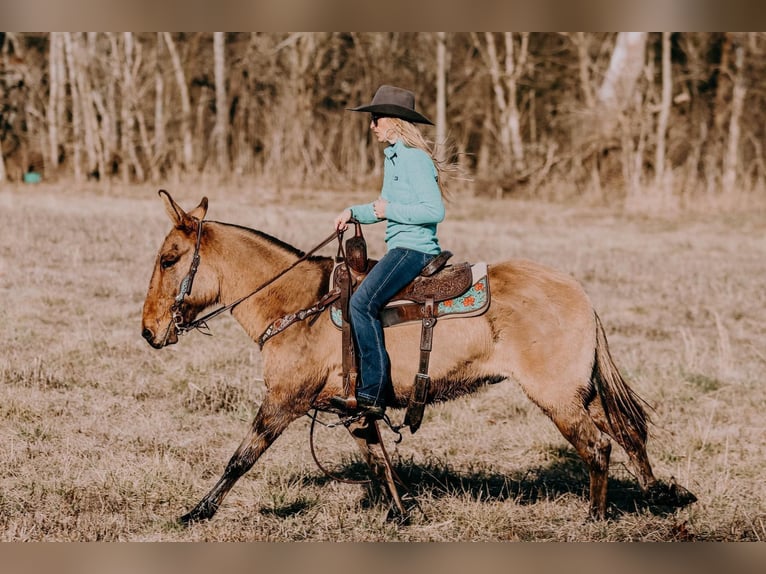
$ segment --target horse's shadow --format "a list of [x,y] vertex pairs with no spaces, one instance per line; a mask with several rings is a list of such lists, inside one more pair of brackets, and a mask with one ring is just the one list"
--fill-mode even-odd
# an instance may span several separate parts
[[[435,499],[451,497],[469,497],[478,501],[500,501],[513,500],[516,504],[528,505],[547,500],[555,500],[570,493],[587,501],[589,494],[589,477],[581,459],[573,450],[563,447],[552,451],[549,464],[507,474],[501,474],[490,468],[455,469],[445,461],[432,461],[420,462],[413,459],[393,461],[393,469],[401,481],[401,493],[416,498],[423,496]],[[608,518],[614,518],[626,514],[636,514],[646,511],[663,516],[671,514],[678,508],[652,504],[643,495],[634,479],[609,476],[608,485]],[[313,473],[303,477],[304,484],[323,485],[335,479],[361,481],[369,478],[368,468],[363,461],[349,461],[333,470],[333,478],[321,473]],[[371,488],[362,504],[373,506],[381,501],[380,493],[377,488]],[[613,466],[610,470],[610,475],[628,472]]]

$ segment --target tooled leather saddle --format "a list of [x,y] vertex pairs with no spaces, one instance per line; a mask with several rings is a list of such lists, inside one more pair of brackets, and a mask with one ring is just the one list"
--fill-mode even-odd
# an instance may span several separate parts
[[[419,366],[409,400],[403,425],[410,427],[411,434],[416,432],[421,425],[430,382],[428,371],[429,359],[432,348],[433,330],[438,317],[451,315],[460,316],[476,315],[485,311],[489,303],[489,287],[485,263],[474,267],[470,263],[446,264],[453,254],[448,251],[443,251],[428,263],[417,277],[393,297],[381,312],[381,323],[386,327],[419,320],[421,324],[420,357]],[[347,397],[354,397],[358,373],[354,345],[349,318],[348,305],[351,294],[378,261],[367,258],[366,244],[361,231],[361,225],[355,222],[355,235],[346,241],[345,257],[340,257],[332,274],[331,285],[340,295],[331,305],[331,317],[336,326],[342,330],[343,386]],[[485,274],[476,281],[477,268]],[[469,292],[477,294],[465,296]]]
[[[413,434],[421,424],[430,382],[428,366],[433,337],[433,329],[438,317],[451,318],[475,316],[486,312],[490,302],[489,282],[486,263],[446,265],[452,254],[448,251],[444,251],[426,265],[419,275],[389,301],[380,314],[382,325],[388,327],[415,321],[421,321],[420,360],[403,425],[408,426]],[[342,360],[343,390],[347,398],[355,397],[356,382],[358,375],[356,355],[349,317],[349,301],[353,291],[377,262],[368,258],[365,241],[358,222],[352,221],[356,228],[355,235],[347,240],[344,253],[340,242],[336,264],[331,276],[329,291],[314,305],[279,318],[270,324],[257,340],[262,349],[266,341],[296,322],[310,318],[314,321],[329,307],[331,320],[342,332]]]

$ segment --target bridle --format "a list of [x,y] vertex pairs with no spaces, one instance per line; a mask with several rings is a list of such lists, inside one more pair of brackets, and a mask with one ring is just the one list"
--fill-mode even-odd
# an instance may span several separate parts
[[191,292],[192,286],[200,261],[200,250],[203,224],[203,220],[199,218],[194,252],[189,270],[180,283],[179,292],[170,308],[172,320],[168,327],[165,338],[166,342],[170,334],[170,329],[174,328],[177,336],[183,335],[193,330],[198,330],[204,334],[210,335],[207,321],[228,310],[232,310],[241,303],[259,292],[271,284],[311,256],[316,252],[337,238],[341,245],[343,231],[335,231],[320,243],[287,267],[249,293],[239,298],[230,304],[222,306],[206,314],[202,317],[185,323],[182,311],[185,299]]
[[177,335],[183,334],[194,328],[198,328],[201,324],[196,327],[192,327],[184,324],[184,318],[182,312],[184,300],[191,292],[192,286],[200,261],[200,250],[203,222],[199,219],[194,252],[189,270],[186,275],[180,283],[179,292],[170,308],[173,323]]

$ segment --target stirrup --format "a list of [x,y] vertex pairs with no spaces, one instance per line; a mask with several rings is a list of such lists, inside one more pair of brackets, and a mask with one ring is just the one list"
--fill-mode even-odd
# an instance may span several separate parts
[[380,406],[373,403],[368,403],[365,401],[358,401],[356,397],[350,396],[351,397],[333,396],[329,399],[331,405],[347,413],[358,413],[377,418],[383,418],[385,411],[385,406]]

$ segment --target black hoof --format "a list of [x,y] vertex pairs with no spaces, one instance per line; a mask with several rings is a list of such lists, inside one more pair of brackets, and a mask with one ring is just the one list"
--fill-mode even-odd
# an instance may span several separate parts
[[673,482],[669,484],[662,482],[658,482],[648,490],[647,497],[651,505],[672,507],[679,508],[684,507],[697,501],[697,497],[687,489]]
[[192,523],[197,521],[195,519],[192,514],[192,513],[188,513],[178,518],[178,523],[184,526],[188,526]]
[[409,526],[411,523],[412,513],[408,508],[403,515],[396,505],[392,505],[389,509],[386,515],[385,520],[387,523],[391,523],[400,526]]
[[185,526],[188,526],[194,523],[206,521],[212,518],[218,508],[211,508],[210,505],[206,505],[200,504],[191,511],[178,519],[179,523]]

